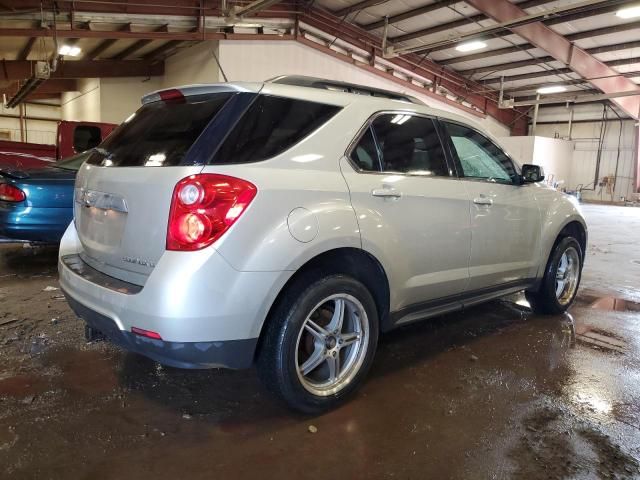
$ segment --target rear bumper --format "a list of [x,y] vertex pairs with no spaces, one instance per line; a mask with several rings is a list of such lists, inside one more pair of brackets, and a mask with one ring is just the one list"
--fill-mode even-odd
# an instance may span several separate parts
[[[165,252],[143,285],[136,285],[101,273],[84,263],[77,254],[81,246],[72,222],[61,242],[58,267],[60,285],[76,313],[90,325],[101,331],[115,343],[129,350],[140,353],[165,364],[186,368],[226,367],[241,368],[251,365],[255,348],[264,321],[272,304],[281,288],[289,277],[290,272],[241,272],[234,269],[212,248],[194,252]],[[149,339],[131,333],[133,327],[158,333],[163,341]]]
[[78,302],[63,291],[69,304],[78,317],[84,320],[88,325],[104,334],[112,343],[126,350],[146,356],[164,365],[179,368],[212,368],[221,367],[235,369],[247,368],[252,365],[257,339],[236,340],[215,342],[174,342],[151,339],[128,332],[119,329],[115,322],[106,316],[94,311]]
[[65,230],[69,224],[72,218],[72,208],[52,208],[5,206],[0,201],[0,237],[9,238],[18,241],[24,241],[50,243],[59,243]]

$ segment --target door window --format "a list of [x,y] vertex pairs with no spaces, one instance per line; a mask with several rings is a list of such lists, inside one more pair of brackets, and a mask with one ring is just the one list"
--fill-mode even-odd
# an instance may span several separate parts
[[491,141],[473,129],[457,124],[444,122],[461,165],[463,177],[483,179],[504,183],[514,183],[517,177],[517,173],[512,162],[506,154]]
[[[449,171],[442,146],[434,123],[432,119],[406,114],[383,114],[376,118],[352,152],[351,157],[354,162],[361,170],[406,173],[414,175],[435,176],[449,176]],[[378,147],[376,150],[373,131]]]

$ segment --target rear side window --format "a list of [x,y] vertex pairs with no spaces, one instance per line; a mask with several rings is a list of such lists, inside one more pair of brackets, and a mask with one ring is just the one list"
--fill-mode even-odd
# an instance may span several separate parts
[[143,106],[112,133],[91,155],[86,163],[108,166],[171,166],[180,164],[187,152],[212,119],[222,108],[233,93],[217,93],[219,94],[193,95],[185,98],[153,102]]
[[[380,167],[377,161],[377,151],[379,151],[382,171],[404,173],[415,175],[434,176],[449,176],[449,170],[442,145],[434,123],[432,119],[408,114],[383,114],[374,119],[370,127],[351,153],[351,158],[362,171],[380,171]],[[375,132],[378,148],[376,152],[371,131]],[[376,158],[376,162],[369,160],[370,157]]]
[[99,145],[101,141],[101,131],[99,127],[93,126],[80,125],[75,128],[73,138],[73,146],[76,153],[84,152]]
[[214,164],[231,163],[244,163],[261,161],[275,156],[290,148],[317,129],[326,122],[339,111],[339,107],[313,102],[266,95],[259,95],[234,127],[214,156],[210,163]]

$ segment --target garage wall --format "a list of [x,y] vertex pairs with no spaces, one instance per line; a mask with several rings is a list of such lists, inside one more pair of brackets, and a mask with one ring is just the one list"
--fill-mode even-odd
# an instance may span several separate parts
[[168,58],[165,63],[165,74],[160,83],[160,88],[168,88],[183,85],[202,83],[215,83],[223,81],[220,74],[212,54],[213,50],[218,56],[219,46],[219,42],[215,41],[207,41],[199,43],[192,47],[179,50],[178,53]]
[[110,123],[119,124],[134,112],[141,106],[141,99],[143,95],[152,91],[162,88],[162,79],[159,77],[128,77],[124,78],[104,78],[100,80],[100,121]]
[[[25,129],[25,141],[34,143],[55,144],[56,142],[57,122],[46,120],[26,120],[24,125]],[[0,139],[5,139],[18,142],[21,140],[20,131],[19,108],[9,109],[0,104]],[[57,107],[27,103],[25,106],[25,116],[32,117],[41,117],[53,119],[60,119],[60,109]]]
[[100,79],[94,78],[89,79],[82,79],[78,80],[79,92],[66,92],[62,94],[61,109],[61,116],[63,120],[80,121],[93,121],[97,122],[101,121],[101,115],[100,110],[101,106],[100,85]]
[[572,160],[575,146],[573,141],[537,136],[516,136],[499,138],[501,144],[519,164],[530,163],[543,166],[548,183],[562,187],[572,189],[569,185],[573,185],[572,166]]
[[[619,120],[607,122],[600,159],[599,178],[616,175],[616,163],[617,165],[617,179],[613,196],[613,200],[619,201],[621,197],[629,198],[634,189],[637,148],[635,141],[635,122],[631,120],[622,121],[622,129]],[[612,201],[612,196],[608,192],[607,188],[593,185],[598,154],[600,133],[602,126],[602,122],[590,122],[586,123],[574,123],[572,130],[572,140],[575,145],[571,158],[571,177],[566,188],[575,189],[580,185],[591,190],[583,190],[584,199]],[[567,135],[567,124],[551,124],[538,126],[536,130],[537,135],[550,137]]]
[[[399,85],[384,79],[294,41],[237,41],[225,40],[220,42],[219,57],[222,67],[230,81],[262,81],[276,76],[288,74],[304,75],[328,78],[396,91],[405,92]],[[428,105],[465,116],[481,124],[496,136],[509,136],[509,129],[491,118],[481,119],[430,97],[420,95],[413,91],[406,92],[423,100]]]

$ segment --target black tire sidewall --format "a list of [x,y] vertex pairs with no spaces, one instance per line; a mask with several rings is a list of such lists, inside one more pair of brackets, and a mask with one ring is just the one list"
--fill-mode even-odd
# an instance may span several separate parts
[[[548,263],[544,278],[542,287],[540,293],[541,298],[537,300],[543,303],[544,309],[551,313],[561,313],[567,310],[572,304],[577,294],[581,279],[583,263],[583,253],[579,243],[574,237],[563,237],[555,245]],[[555,283],[556,275],[560,260],[565,251],[572,246],[577,251],[580,263],[578,271],[578,276],[577,285],[572,297],[567,304],[563,305],[558,301],[555,290]]]
[[[313,283],[301,293],[287,309],[279,334],[278,355],[276,355],[277,367],[281,383],[280,387],[283,395],[290,404],[293,399],[295,408],[306,413],[317,413],[334,407],[358,388],[366,376],[372,364],[376,349],[379,329],[378,315],[375,302],[366,287],[353,278],[343,275],[332,275],[323,278]],[[360,301],[366,312],[369,325],[369,341],[365,358],[358,372],[348,386],[336,393],[325,397],[317,396],[306,390],[299,380],[296,369],[295,354],[298,336],[304,322],[315,306],[324,299],[332,295],[341,293],[351,295]]]

